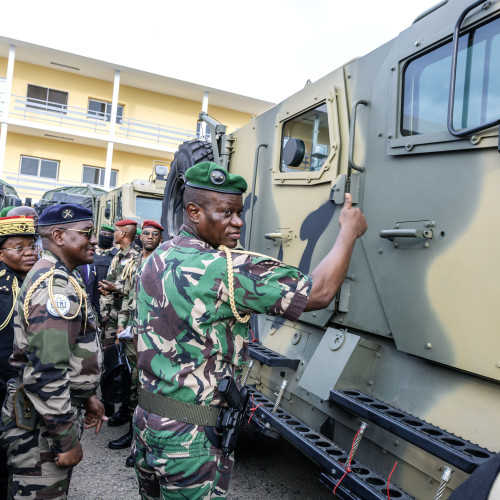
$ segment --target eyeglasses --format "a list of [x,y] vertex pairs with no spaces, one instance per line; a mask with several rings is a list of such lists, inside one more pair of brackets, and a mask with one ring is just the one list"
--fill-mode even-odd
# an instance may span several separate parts
[[32,253],[37,253],[38,250],[36,245],[32,245],[30,246],[26,246],[6,247],[0,249],[3,250],[8,250],[15,251],[18,255],[23,254],[27,252],[28,251]]
[[160,233],[159,231],[150,231],[152,232],[147,231],[143,231],[142,234],[142,235],[147,237],[148,236],[157,237],[161,234]]
[[95,228],[91,228],[87,230],[80,230],[68,228],[60,228],[58,229],[69,231],[78,232],[84,234],[89,241],[96,233],[95,232]]

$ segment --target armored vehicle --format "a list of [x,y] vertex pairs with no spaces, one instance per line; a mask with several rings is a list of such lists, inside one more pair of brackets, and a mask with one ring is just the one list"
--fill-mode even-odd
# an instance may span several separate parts
[[258,116],[231,135],[212,123],[212,144],[196,141],[183,144],[173,160],[165,192],[163,222],[170,237],[179,230],[184,170],[194,162],[211,159],[248,180],[241,244],[244,248],[283,260],[307,273],[328,253],[339,231],[338,218],[346,191],[367,216],[368,230],[356,243],[348,274],[334,301],[324,310],[306,313],[295,323],[261,315],[252,319],[252,333],[259,341],[249,343],[253,366],[246,381],[253,393],[251,422],[269,434],[280,433],[322,468],[321,481],[339,497],[351,499],[415,498],[422,499],[447,498],[470,474],[500,450],[500,246],[498,194],[500,187],[499,124],[500,116],[500,1],[445,0],[422,14],[401,35],[363,57],[353,60]]
[[56,204],[65,204],[70,203],[75,204],[79,204],[88,208],[94,212],[96,212],[99,196],[106,193],[105,190],[89,185],[85,186],[71,186],[58,188],[45,192],[39,202],[35,203],[34,208],[40,214],[49,206]]
[[168,168],[162,164],[155,165],[155,177],[148,180],[135,180],[130,183],[126,183],[119,187],[110,191],[99,198],[99,203],[96,212],[97,216],[96,225],[104,223],[113,224],[118,220],[125,218],[140,222],[144,220],[151,219],[158,220],[160,216]]
[[22,205],[22,200],[18,197],[16,189],[12,186],[6,182],[0,179],[0,210],[6,207],[11,206],[18,206]]

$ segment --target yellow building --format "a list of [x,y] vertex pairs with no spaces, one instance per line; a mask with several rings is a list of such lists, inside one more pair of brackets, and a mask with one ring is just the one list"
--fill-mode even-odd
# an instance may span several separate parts
[[156,164],[169,165],[180,143],[203,135],[205,129],[198,121],[199,112],[204,111],[227,126],[229,132],[248,122],[251,116],[267,109],[271,103],[179,80],[11,39],[0,37],[0,178],[15,187],[21,199],[30,198],[34,202],[41,198],[44,192],[58,187],[88,184],[108,189],[136,179],[147,179],[152,175]]

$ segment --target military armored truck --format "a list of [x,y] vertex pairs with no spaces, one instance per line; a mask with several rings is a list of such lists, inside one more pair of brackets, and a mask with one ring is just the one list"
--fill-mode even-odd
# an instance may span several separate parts
[[162,202],[166,183],[165,178],[167,174],[168,170],[167,166],[158,164],[155,168],[155,177],[148,180],[135,180],[130,183],[126,183],[119,187],[99,197],[98,204],[96,211],[96,227],[103,223],[113,224],[118,220],[125,218],[140,222],[149,219],[159,220],[162,207]]
[[179,231],[184,170],[194,163],[208,158],[248,180],[241,244],[246,249],[276,257],[309,273],[327,253],[339,232],[338,219],[346,191],[367,216],[368,230],[356,243],[347,277],[334,301],[325,310],[304,313],[296,323],[262,315],[252,318],[252,332],[259,342],[250,342],[251,369],[246,382],[252,390],[253,423],[269,434],[281,434],[322,468],[321,481],[339,497],[351,499],[415,498],[422,499],[447,498],[470,474],[500,450],[500,244],[498,194],[500,187],[499,125],[500,117],[500,1],[444,0],[421,15],[394,40],[337,69],[257,117],[233,134],[212,130],[212,144],[195,141],[184,143],[174,157],[165,192],[163,224],[169,237]]
[[6,207],[11,206],[18,206],[22,205],[22,201],[19,197],[15,188],[6,182],[0,179],[0,210]]
[[85,186],[75,186],[61,187],[45,192],[39,202],[34,204],[34,209],[40,214],[49,206],[56,204],[67,204],[65,203],[79,204],[88,208],[95,213],[98,205],[98,198],[107,192],[105,190],[89,185]]

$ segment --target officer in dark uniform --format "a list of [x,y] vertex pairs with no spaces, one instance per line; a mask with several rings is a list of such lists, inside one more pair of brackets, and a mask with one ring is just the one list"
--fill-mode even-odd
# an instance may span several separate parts
[[[17,376],[17,370],[10,366],[9,358],[12,353],[14,334],[14,311],[16,299],[25,277],[37,260],[37,249],[35,244],[36,236],[33,218],[21,216],[0,218],[0,398],[2,403],[5,398],[7,385],[9,379]],[[7,456],[5,450],[0,448],[0,500],[7,499],[8,483]]]

